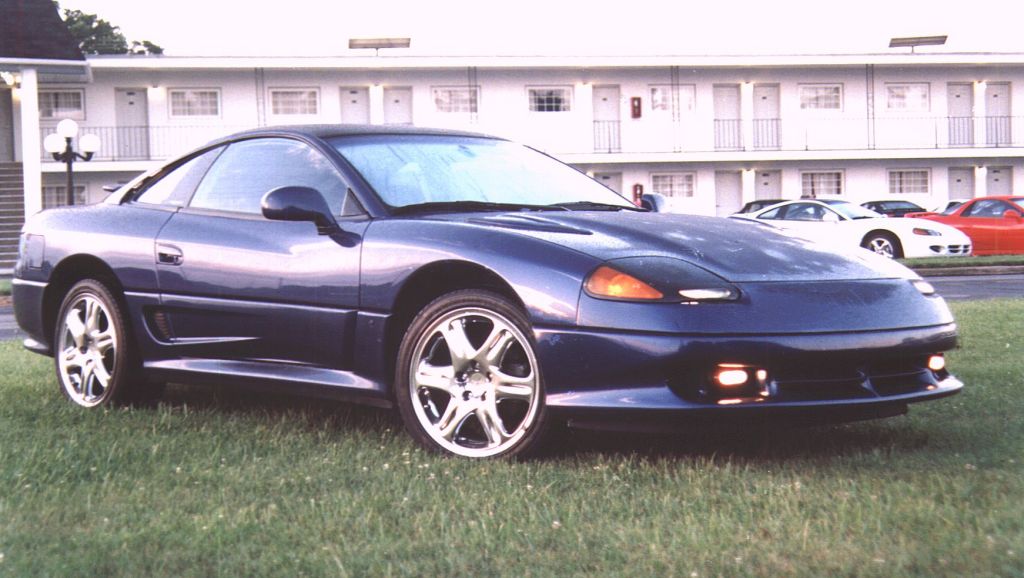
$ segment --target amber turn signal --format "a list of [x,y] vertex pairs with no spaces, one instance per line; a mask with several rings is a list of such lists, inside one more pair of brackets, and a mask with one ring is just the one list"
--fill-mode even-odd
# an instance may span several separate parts
[[661,292],[644,282],[632,276],[605,265],[603,265],[594,271],[587,280],[585,287],[586,291],[593,296],[627,300],[658,300],[664,297]]

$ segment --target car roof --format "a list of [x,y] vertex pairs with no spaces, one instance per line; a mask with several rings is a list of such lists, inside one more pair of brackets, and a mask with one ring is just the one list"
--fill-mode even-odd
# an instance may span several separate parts
[[494,136],[466,131],[417,127],[409,125],[374,125],[352,124],[320,124],[316,125],[287,125],[256,128],[237,132],[218,139],[214,142],[225,142],[246,137],[273,136],[298,136],[313,137],[323,139],[341,136],[368,135],[417,135],[454,136],[484,138],[504,140]]

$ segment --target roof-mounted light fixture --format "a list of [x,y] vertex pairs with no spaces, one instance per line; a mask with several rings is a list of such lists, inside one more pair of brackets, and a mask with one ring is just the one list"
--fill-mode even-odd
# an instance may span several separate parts
[[349,38],[349,49],[375,49],[375,55],[379,55],[380,48],[409,48],[411,44],[411,38]]
[[948,35],[938,35],[936,36],[902,37],[895,37],[890,39],[889,48],[910,47],[913,54],[917,46],[932,46],[945,45]]

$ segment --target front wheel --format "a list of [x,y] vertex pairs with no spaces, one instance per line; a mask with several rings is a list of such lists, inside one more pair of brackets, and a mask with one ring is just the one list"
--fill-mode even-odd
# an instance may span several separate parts
[[890,258],[902,258],[902,249],[897,238],[890,234],[886,233],[873,233],[864,239],[862,246],[880,255]]
[[54,343],[55,366],[63,393],[72,402],[83,407],[103,406],[121,403],[138,403],[150,401],[158,396],[161,388],[157,385],[144,382],[141,378],[133,354],[130,333],[121,307],[109,288],[98,280],[86,279],[73,286],[64,299],[57,318]]
[[407,430],[420,443],[430,449],[470,458],[525,455],[538,449],[545,425],[545,414],[543,381],[530,332],[530,324],[524,313],[506,298],[488,291],[463,290],[440,297],[418,314],[410,326],[399,349],[395,391],[399,409]]

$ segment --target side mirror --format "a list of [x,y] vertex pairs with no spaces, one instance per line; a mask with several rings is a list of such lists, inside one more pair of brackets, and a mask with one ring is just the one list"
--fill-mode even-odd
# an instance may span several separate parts
[[1021,220],[1022,218],[1022,214],[1014,210],[1008,210],[1003,213],[1003,218],[1008,219]]
[[287,221],[312,222],[316,225],[319,234],[330,234],[338,232],[340,228],[325,199],[317,190],[309,187],[295,186],[283,186],[270,191],[263,196],[261,203],[262,213],[264,217],[270,220]]
[[823,216],[822,221],[828,223],[836,223],[840,222],[840,218],[837,214],[830,212],[826,212]]

